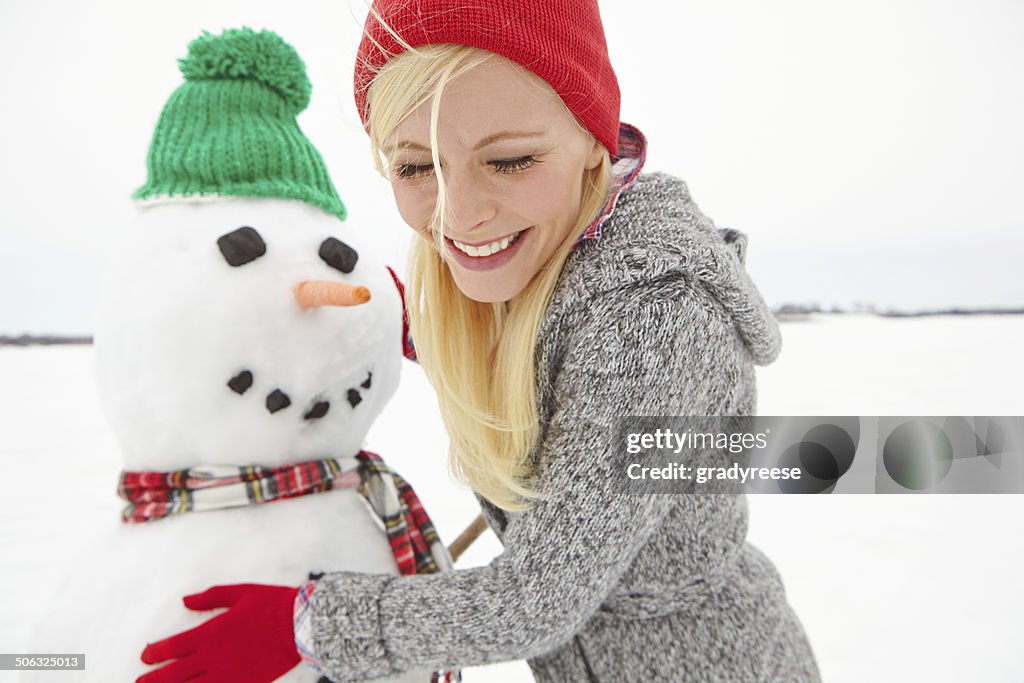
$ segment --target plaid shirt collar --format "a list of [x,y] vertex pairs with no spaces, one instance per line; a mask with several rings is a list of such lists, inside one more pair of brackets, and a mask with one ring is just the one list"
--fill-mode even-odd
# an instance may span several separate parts
[[619,196],[629,189],[645,163],[647,143],[646,138],[640,130],[628,123],[620,123],[617,155],[612,157],[612,175],[611,196],[601,211],[582,233],[574,244],[573,249],[584,239],[600,239],[603,224],[614,211]]

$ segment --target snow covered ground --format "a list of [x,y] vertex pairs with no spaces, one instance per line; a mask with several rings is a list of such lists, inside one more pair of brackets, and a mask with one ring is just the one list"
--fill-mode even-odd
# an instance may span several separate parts
[[[750,540],[775,561],[785,582],[790,602],[806,626],[826,682],[865,681],[1024,681],[1022,614],[1024,610],[1024,496],[848,495],[810,497],[750,495]],[[0,466],[4,475],[0,516],[0,652],[22,652],[40,588],[56,581],[90,551],[82,537],[115,518],[121,505],[113,494],[119,467],[116,444],[102,416],[93,385],[91,347],[0,348]],[[820,317],[783,324],[784,350],[777,364],[759,370],[759,412],[764,415],[1023,415],[1024,316],[943,317],[892,319],[848,315]],[[448,543],[479,512],[470,493],[453,485],[446,475],[443,435],[431,389],[416,366],[407,363],[400,392],[371,433],[368,444],[413,483]],[[532,680],[525,662],[465,669],[466,682]],[[484,565],[502,549],[489,531],[460,560],[459,566]],[[13,680],[11,672],[0,672],[0,681]]]

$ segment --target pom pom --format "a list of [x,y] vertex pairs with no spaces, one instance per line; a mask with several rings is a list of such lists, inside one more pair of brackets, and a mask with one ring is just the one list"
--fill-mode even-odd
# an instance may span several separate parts
[[187,57],[179,60],[180,70],[188,81],[227,79],[249,79],[262,83],[275,91],[298,112],[304,110],[309,103],[311,86],[305,71],[305,66],[295,49],[276,34],[270,31],[256,32],[248,28],[226,30],[221,35],[213,35],[206,31],[190,43]]

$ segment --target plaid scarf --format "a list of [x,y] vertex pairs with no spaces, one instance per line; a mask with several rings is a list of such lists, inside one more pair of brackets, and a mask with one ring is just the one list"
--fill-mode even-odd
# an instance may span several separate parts
[[379,455],[362,450],[355,456],[358,466],[344,471],[341,461],[334,459],[315,460],[281,467],[235,466],[201,466],[173,472],[121,472],[117,495],[129,502],[122,512],[122,522],[141,523],[177,514],[252,505],[344,488],[356,488],[370,504],[384,525],[399,569],[403,575],[444,571],[452,568],[451,560],[430,519],[411,486],[399,475],[389,469]]
[[413,489],[397,472],[392,472],[378,455],[367,451],[362,451],[356,456],[360,461],[360,471],[363,481],[360,491],[384,523],[399,570],[404,575],[431,573],[453,570],[452,561],[435,528]]

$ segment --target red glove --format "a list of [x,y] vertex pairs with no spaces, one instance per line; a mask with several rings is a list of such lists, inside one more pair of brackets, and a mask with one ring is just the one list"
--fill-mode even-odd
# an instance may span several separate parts
[[227,611],[194,628],[155,643],[148,644],[141,656],[143,663],[154,664],[172,659],[177,661],[139,677],[135,683],[176,683],[183,680],[198,683],[257,683],[273,681],[295,667],[301,660],[296,647],[293,620],[294,601],[299,588],[254,584],[214,586],[200,594],[186,596],[183,602],[191,610],[208,610],[227,607]]

